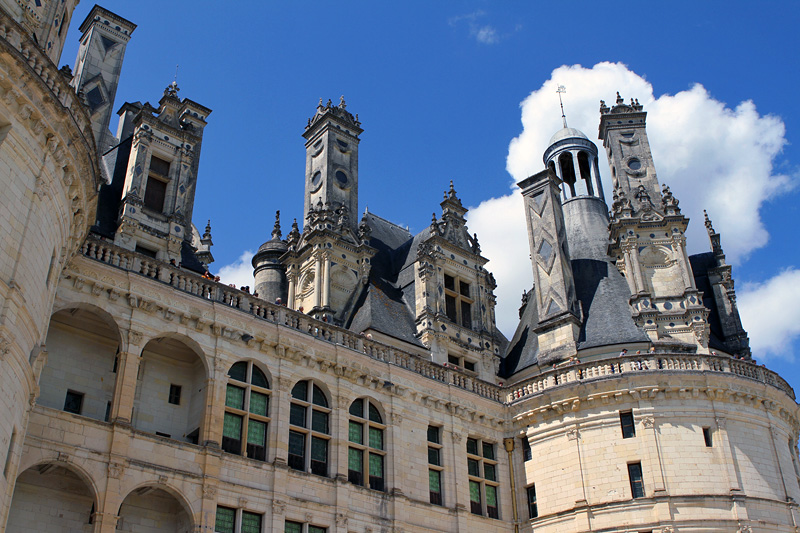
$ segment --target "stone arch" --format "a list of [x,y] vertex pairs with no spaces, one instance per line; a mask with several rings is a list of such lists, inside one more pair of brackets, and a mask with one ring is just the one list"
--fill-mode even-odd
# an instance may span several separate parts
[[41,405],[108,422],[115,388],[118,359],[122,344],[121,334],[116,322],[110,314],[95,306],[87,304],[77,304],[64,307],[51,315],[45,346],[49,352],[39,380],[40,394],[38,401]]
[[125,532],[150,533],[192,533],[195,529],[195,515],[189,502],[180,491],[164,483],[146,482],[138,485],[129,491],[121,503],[118,512],[117,530]]
[[7,525],[7,532],[22,531],[68,531],[89,532],[93,531],[94,514],[100,508],[99,495],[96,485],[90,475],[77,465],[60,461],[43,461],[28,467],[17,478],[11,503]]
[[199,344],[188,336],[176,333],[168,333],[150,338],[141,350],[134,402],[133,427],[138,430],[181,441],[198,444],[205,413],[209,374],[206,357]]

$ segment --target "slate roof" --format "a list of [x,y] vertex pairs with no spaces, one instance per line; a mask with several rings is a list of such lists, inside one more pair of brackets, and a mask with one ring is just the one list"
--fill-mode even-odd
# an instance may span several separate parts
[[706,252],[698,254],[692,255],[689,258],[694,275],[695,282],[697,289],[703,293],[703,303],[705,307],[709,309],[708,323],[710,331],[709,342],[709,348],[729,352],[735,351],[726,345],[720,322],[720,317],[718,311],[714,294],[708,275],[708,270],[717,266],[713,252]]
[[350,330],[359,332],[372,329],[418,346],[423,346],[416,337],[415,314],[414,310],[413,271],[411,281],[411,290],[408,292],[408,283],[404,284],[397,279],[409,256],[413,258],[416,254],[408,254],[415,239],[408,230],[368,212],[365,220],[371,229],[370,245],[378,251],[371,261],[371,269],[368,282],[347,306],[343,313],[345,326]]

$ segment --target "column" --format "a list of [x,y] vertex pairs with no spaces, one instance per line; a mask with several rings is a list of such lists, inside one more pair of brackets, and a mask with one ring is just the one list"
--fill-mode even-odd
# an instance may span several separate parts
[[592,178],[595,185],[595,195],[604,200],[604,196],[602,184],[599,171],[597,158],[594,158],[591,162],[590,167],[591,165]]
[[129,349],[135,349],[137,352],[123,351],[118,354],[116,382],[110,417],[111,421],[128,425],[132,424],[132,417],[139,369],[141,358],[138,353],[139,347],[130,346],[132,337],[142,338],[140,333],[131,331],[127,334],[129,338]]
[[295,301],[296,288],[297,276],[296,271],[296,267],[293,265],[289,267],[289,272],[287,276],[288,280],[288,294],[287,299],[286,306],[291,309],[296,309],[297,305]]
[[322,304],[324,308],[330,308],[330,279],[331,257],[329,252],[325,252],[323,256],[323,285]]
[[323,284],[322,259],[320,253],[318,253],[316,258],[315,265],[315,289],[314,294],[315,308],[319,308],[321,305],[321,300],[322,282]]
[[630,248],[630,255],[632,262],[633,272],[635,276],[635,279],[638,290],[640,292],[646,291],[646,287],[644,283],[641,268],[638,250],[638,243],[634,242]]
[[217,448],[221,447],[227,381],[225,377],[228,364],[218,356],[214,361],[213,375],[207,376],[205,391],[205,409],[198,442],[202,445],[208,445]]

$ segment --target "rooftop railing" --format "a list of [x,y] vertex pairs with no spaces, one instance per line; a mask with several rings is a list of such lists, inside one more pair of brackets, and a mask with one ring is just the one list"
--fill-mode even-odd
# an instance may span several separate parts
[[660,353],[636,354],[587,362],[563,363],[547,370],[534,377],[504,387],[478,379],[454,368],[435,363],[423,357],[371,339],[365,336],[314,318],[286,307],[268,302],[253,295],[180,268],[122,248],[91,235],[82,246],[82,254],[87,257],[167,284],[183,292],[211,301],[218,302],[272,323],[285,326],[322,340],[344,346],[374,359],[406,369],[428,378],[472,392],[482,397],[501,403],[513,403],[552,388],[575,382],[603,379],[611,375],[634,372],[695,371],[726,372],[764,383],[782,390],[794,400],[794,392],[787,382],[776,373],[754,363],[725,356],[697,354],[670,354]]

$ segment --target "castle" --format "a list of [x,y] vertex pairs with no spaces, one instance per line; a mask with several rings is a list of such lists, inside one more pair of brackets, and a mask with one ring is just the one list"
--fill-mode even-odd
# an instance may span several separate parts
[[137,25],[96,5],[81,26],[80,49],[74,71],[57,67],[76,0],[0,0],[0,461],[0,527],[7,531],[162,532],[586,532],[797,532],[800,485],[798,408],[792,388],[778,374],[752,363],[720,237],[706,217],[711,251],[689,256],[684,242],[688,221],[671,191],[657,179],[646,130],[646,112],[637,100],[600,104],[599,138],[608,154],[614,189],[608,206],[600,178],[597,147],[583,132],[565,127],[551,138],[540,172],[521,182],[535,285],[523,296],[518,328],[509,341],[495,327],[495,282],[452,183],[428,227],[417,234],[358,208],[360,122],[343,101],[319,103],[303,132],[306,143],[304,219],[284,233],[279,221],[253,258],[255,285],[247,292],[215,281],[206,268],[213,262],[211,228],[201,233],[191,222],[204,128],[212,111],[168,86],[157,104],[123,103],[116,135],[108,131],[124,53]]

